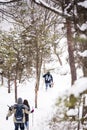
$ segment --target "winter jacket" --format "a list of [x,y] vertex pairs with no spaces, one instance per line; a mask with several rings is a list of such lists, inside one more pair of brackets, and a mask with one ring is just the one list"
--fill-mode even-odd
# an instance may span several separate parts
[[10,117],[13,113],[14,114],[13,119],[14,123],[25,123],[25,112],[27,114],[31,113],[26,105],[22,104],[19,105],[23,105],[23,110],[22,108],[23,114],[23,118],[21,122],[17,122],[15,118],[16,106],[19,104],[16,104],[12,106],[11,105],[10,109],[9,109],[6,117]]
[[45,78],[45,83],[49,83],[53,82],[53,78],[51,74],[49,73],[47,73],[43,75],[43,78]]

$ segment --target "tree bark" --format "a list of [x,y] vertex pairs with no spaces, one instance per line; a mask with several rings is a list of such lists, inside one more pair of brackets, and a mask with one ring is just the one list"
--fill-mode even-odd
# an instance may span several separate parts
[[17,84],[16,79],[17,81],[16,75],[14,81],[15,93],[15,102],[17,102]]
[[39,84],[41,71],[42,61],[42,51],[41,53],[38,46],[38,42],[37,41],[36,48],[36,80],[35,93],[35,108],[37,108],[37,100],[38,96]]
[[37,84],[36,82],[35,89],[35,108],[37,108],[37,103],[38,91]]
[[1,75],[1,85],[5,84],[4,83],[3,74],[3,71],[0,75]]
[[67,18],[66,20],[67,26],[67,42],[68,46],[69,60],[70,67],[71,75],[71,84],[74,84],[74,81],[77,79],[76,72],[75,64],[73,50],[73,44],[72,37],[71,24],[71,20],[70,22]]
[[8,93],[10,93],[10,74],[8,70]]
[[15,93],[15,102],[17,102],[17,94],[18,96],[17,91],[17,80],[18,68],[18,63],[16,66],[15,74],[14,78],[15,76],[14,81]]

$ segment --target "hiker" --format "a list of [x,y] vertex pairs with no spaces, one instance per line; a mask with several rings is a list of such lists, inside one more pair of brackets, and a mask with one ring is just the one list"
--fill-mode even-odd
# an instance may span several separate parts
[[[25,113],[25,125],[27,130],[29,130],[29,114]],[[30,111],[30,106],[28,102],[29,101],[25,99],[23,102],[23,104],[27,106],[29,111]]]
[[30,111],[29,110],[27,106],[23,104],[22,99],[23,98],[18,98],[17,103],[17,104],[12,105],[14,106],[9,107],[8,113],[6,117],[6,120],[8,120],[8,117],[12,115],[13,114],[14,114],[13,118],[15,129],[16,130],[18,130],[20,126],[20,130],[24,130],[25,117],[25,113],[29,114],[30,113],[34,112],[34,110]]
[[47,72],[47,73],[43,75],[44,80],[45,79],[46,91],[49,86],[51,88],[53,84],[53,78],[51,74],[49,73],[51,72]]

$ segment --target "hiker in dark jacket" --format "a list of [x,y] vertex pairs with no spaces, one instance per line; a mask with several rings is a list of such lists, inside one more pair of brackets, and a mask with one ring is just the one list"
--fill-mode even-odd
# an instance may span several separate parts
[[53,78],[51,74],[49,73],[51,72],[47,72],[47,73],[43,75],[44,80],[45,79],[46,91],[48,87],[52,87],[53,82]]
[[[23,104],[22,99],[23,98],[18,98],[17,104],[13,105],[14,106],[9,107],[8,113],[6,117],[6,120],[8,120],[8,117],[12,115],[13,114],[14,114],[13,119],[15,127],[15,130],[18,130],[20,126],[20,130],[24,130],[25,117],[25,113],[28,114],[34,111],[33,109],[31,112],[30,112],[27,106]],[[16,118],[16,114],[17,108],[20,108],[18,107],[22,108],[22,110],[23,116],[21,120],[20,120]]]
[[[25,113],[25,125],[27,129],[28,130],[29,130],[29,114]],[[30,106],[28,102],[29,101],[25,99],[23,103],[23,104],[27,106],[30,112]]]

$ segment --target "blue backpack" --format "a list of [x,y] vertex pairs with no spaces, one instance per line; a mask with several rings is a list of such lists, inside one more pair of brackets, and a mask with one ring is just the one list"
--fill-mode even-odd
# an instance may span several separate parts
[[17,122],[21,122],[23,119],[23,108],[24,110],[23,105],[16,105],[15,107],[16,111],[15,114],[15,118]]
[[50,75],[46,75],[45,80],[49,82],[52,80],[52,76]]

